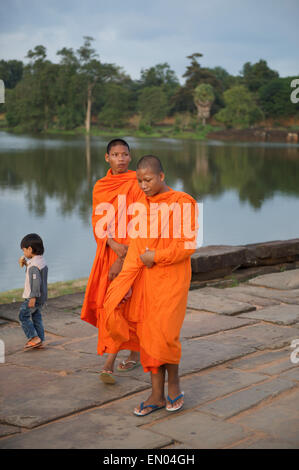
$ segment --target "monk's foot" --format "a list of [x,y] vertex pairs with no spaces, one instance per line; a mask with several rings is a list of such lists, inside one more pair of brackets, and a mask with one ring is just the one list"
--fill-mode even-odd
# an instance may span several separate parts
[[119,363],[118,367],[117,368],[118,371],[128,371],[132,370],[136,367],[140,365],[139,357],[139,353],[134,351],[131,351],[131,352],[127,359],[126,359]]
[[177,411],[183,407],[184,403],[184,393],[183,391],[181,392],[179,387],[177,383],[176,385],[170,386],[169,384],[168,388],[168,392],[166,408],[167,411]]
[[103,369],[100,374],[101,381],[107,384],[114,384],[116,381],[111,370]]
[[141,403],[139,406],[134,409],[134,414],[138,416],[145,416],[155,411],[165,407],[166,403],[166,401],[164,397],[159,397],[159,398],[152,395],[146,400],[146,401]]
[[110,357],[105,363],[102,369],[102,371],[105,371],[113,373],[114,369],[114,367],[115,359],[111,360]]

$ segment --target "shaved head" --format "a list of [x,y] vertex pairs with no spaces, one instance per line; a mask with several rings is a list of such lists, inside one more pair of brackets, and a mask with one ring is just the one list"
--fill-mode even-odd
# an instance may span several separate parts
[[149,168],[153,173],[159,175],[162,171],[164,174],[164,171],[161,162],[159,158],[153,155],[145,155],[138,161],[136,170],[142,169]]

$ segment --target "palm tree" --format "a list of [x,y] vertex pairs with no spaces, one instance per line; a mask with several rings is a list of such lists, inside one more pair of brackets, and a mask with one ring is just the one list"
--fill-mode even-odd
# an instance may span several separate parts
[[209,84],[204,83],[197,86],[194,91],[194,102],[197,108],[198,118],[202,120],[202,124],[204,125],[206,124],[206,120],[210,115],[210,110],[215,98],[213,87]]

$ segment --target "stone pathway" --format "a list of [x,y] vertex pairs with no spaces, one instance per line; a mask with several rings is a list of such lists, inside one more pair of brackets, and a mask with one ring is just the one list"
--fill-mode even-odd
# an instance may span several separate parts
[[[22,352],[25,339],[18,321],[19,304],[0,305],[0,338],[5,344],[5,362],[0,365],[1,400],[0,419],[0,449],[32,448],[163,449],[191,449],[214,448],[253,449],[299,448],[299,367],[295,347],[299,348],[299,269],[284,272],[260,276],[236,287],[223,289],[207,287],[190,291],[185,321],[181,332],[182,348],[182,359],[180,368],[181,386],[185,393],[185,406],[179,413],[173,414],[160,410],[144,418],[135,417],[132,412],[135,406],[149,396],[150,380],[140,367],[129,373],[118,373],[116,385],[104,385],[98,377],[105,358],[96,355],[97,329],[80,320],[80,309],[84,294],[69,295],[49,300],[45,309],[46,348]],[[120,352],[119,359],[126,357],[127,352]]]

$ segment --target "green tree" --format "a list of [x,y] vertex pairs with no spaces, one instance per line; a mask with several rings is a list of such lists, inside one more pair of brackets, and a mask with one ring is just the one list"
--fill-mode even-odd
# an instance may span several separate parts
[[116,67],[111,64],[103,64],[97,59],[98,55],[95,50],[91,47],[91,43],[94,39],[88,36],[84,36],[84,44],[77,50],[80,66],[79,70],[86,93],[86,115],[85,122],[86,132],[90,133],[91,116],[93,97],[93,92],[96,85],[103,84],[113,76],[116,72]]
[[241,128],[245,128],[263,119],[263,114],[259,107],[256,104],[253,96],[244,85],[237,85],[224,92],[224,96],[225,108],[221,109],[215,116],[217,120],[224,123],[228,127]]
[[30,59],[30,63],[24,67],[23,78],[8,95],[7,100],[7,111],[6,116],[9,126],[21,126],[23,130],[30,131],[39,132],[43,130],[46,131],[51,123],[55,114],[56,97],[55,94],[57,73],[58,65],[46,60],[46,47],[39,45],[29,51],[26,57]]
[[85,97],[83,99],[83,104],[85,112],[85,128],[87,133],[90,133],[92,108],[96,87],[102,87],[104,83],[112,79],[116,75],[118,70],[117,67],[112,64],[101,63],[98,59],[98,55],[91,44],[94,39],[88,36],[84,36],[84,44],[74,53],[72,49],[64,48],[57,53],[62,56],[62,64],[67,67],[68,71],[74,70],[77,76],[73,84],[74,89],[80,89],[80,95]]
[[231,75],[222,67],[220,66],[216,66],[216,67],[206,69],[208,70],[214,75],[221,84],[222,88],[223,91],[236,85],[241,83],[238,83],[238,78]]
[[140,94],[138,101],[138,108],[141,114],[142,120],[145,124],[151,125],[163,119],[167,115],[168,109],[167,98],[165,92],[159,87],[152,86],[143,89]]
[[100,122],[105,126],[113,128],[116,127],[122,127],[130,114],[130,93],[128,89],[121,85],[114,83],[110,83],[106,85],[104,93],[104,104],[98,116]]
[[173,97],[176,92],[180,87],[179,81],[177,77],[175,72],[171,69],[168,63],[161,63],[147,69],[141,69],[141,78],[139,82],[140,88],[157,87],[161,87],[167,98],[169,110],[170,114],[172,111]]
[[241,74],[243,78],[243,81],[245,85],[250,91],[255,92],[272,80],[279,77],[279,73],[269,68],[267,62],[261,59],[258,63],[252,64],[250,62],[246,62],[243,67]]
[[213,104],[212,113],[216,112],[223,105],[222,98],[223,89],[220,81],[210,69],[202,67],[197,60],[204,55],[200,53],[195,53],[187,57],[191,62],[187,67],[186,71],[183,76],[186,80],[184,86],[180,87],[174,97],[174,111],[179,112],[188,111],[194,113],[196,109],[194,101],[194,90],[198,85],[203,83],[211,85],[213,87],[215,95],[215,99]]
[[4,61],[6,60],[0,60],[0,79],[4,80],[5,88],[8,89],[13,89],[16,85],[22,78],[23,72],[23,63],[22,61],[14,60]]
[[212,104],[215,98],[213,88],[211,85],[203,83],[197,86],[194,91],[194,102],[197,108],[198,118],[202,120],[202,124],[205,125],[206,121],[209,117]]
[[298,77],[288,77],[284,78],[280,78],[273,80],[259,89],[259,103],[264,112],[267,117],[274,117],[299,115],[299,104],[295,104],[291,102],[290,96],[293,89],[292,89],[290,85],[293,79]]
[[80,63],[73,50],[74,49],[63,48],[56,53],[60,56],[60,64],[57,79],[56,95],[57,99],[57,111],[58,127],[65,129],[72,129],[83,124],[84,122],[86,109],[85,98],[85,92],[79,72]]

